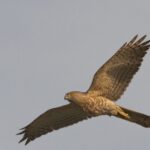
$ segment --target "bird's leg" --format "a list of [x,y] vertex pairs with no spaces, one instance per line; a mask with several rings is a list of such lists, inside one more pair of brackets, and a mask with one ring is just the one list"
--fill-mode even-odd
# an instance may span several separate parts
[[130,117],[129,114],[128,114],[125,112],[119,107],[118,112],[118,114],[127,119],[131,118]]

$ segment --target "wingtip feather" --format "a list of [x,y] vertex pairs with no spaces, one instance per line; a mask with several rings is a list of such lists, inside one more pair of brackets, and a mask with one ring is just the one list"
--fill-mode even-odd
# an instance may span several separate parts
[[130,44],[134,43],[136,40],[138,36],[138,34],[136,34],[131,40],[129,43]]
[[148,35],[146,35],[142,36],[138,41],[137,39],[136,44],[140,44],[147,36]]

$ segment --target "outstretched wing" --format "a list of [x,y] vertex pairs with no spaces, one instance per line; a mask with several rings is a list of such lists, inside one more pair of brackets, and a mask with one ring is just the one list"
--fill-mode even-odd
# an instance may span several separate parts
[[138,36],[136,35],[129,43],[125,43],[106,63],[95,73],[92,83],[88,91],[89,92],[98,94],[96,95],[101,95],[105,97],[114,101],[115,101],[120,98],[120,97],[123,93],[127,87],[134,75],[138,70],[140,66],[144,56],[149,48],[150,46],[150,40],[144,42],[144,40],[146,37],[146,35],[142,37],[138,40],[137,39]]
[[16,135],[24,134],[23,135],[23,137],[19,142],[26,140],[25,144],[27,144],[31,141],[35,139],[40,136],[52,131],[55,130],[68,126],[83,120],[91,116],[89,116],[78,106],[72,103],[65,105],[60,107],[51,109],[41,115],[36,119],[28,125],[20,130],[24,130]]

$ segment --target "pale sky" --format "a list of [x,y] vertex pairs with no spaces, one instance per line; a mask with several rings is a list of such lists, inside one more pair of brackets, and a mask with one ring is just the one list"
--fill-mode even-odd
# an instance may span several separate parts
[[[72,126],[58,130],[43,136],[37,139],[24,147],[24,143],[18,144],[22,136],[16,136],[20,128],[25,126],[42,113],[51,108],[66,104],[68,102],[63,99],[65,93],[73,90],[86,91],[91,83],[92,77],[96,71],[124,42],[128,41],[136,34],[142,35],[147,34],[150,40],[150,0],[115,0],[111,1],[105,0],[41,0],[0,0],[0,92],[0,116],[1,120],[0,137],[0,149],[5,150],[42,150],[40,149],[49,150],[92,150],[102,149],[109,150],[133,150],[150,149],[150,130],[129,122],[113,117],[103,116],[81,122]],[[118,102],[121,105],[150,115],[149,77],[150,73],[149,64],[150,66],[150,53],[148,53],[145,58],[141,68],[134,78],[128,89]]]

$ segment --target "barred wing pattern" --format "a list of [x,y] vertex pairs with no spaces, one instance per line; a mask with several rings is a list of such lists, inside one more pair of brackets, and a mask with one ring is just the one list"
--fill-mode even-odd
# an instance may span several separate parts
[[137,38],[138,36],[136,35],[129,43],[125,43],[106,63],[95,73],[92,83],[88,91],[89,92],[94,92],[98,95],[96,96],[100,95],[105,97],[109,99],[114,101],[118,100],[125,90],[129,84],[134,75],[138,70],[140,66],[144,56],[149,48],[150,46],[150,40],[143,42],[146,37],[146,35],[141,38],[138,41]]
[[78,106],[75,104],[71,103],[60,107],[51,109],[47,111],[34,120],[34,121],[27,126],[21,129],[22,130],[24,130],[16,135],[23,134],[24,134],[23,138],[19,141],[21,142],[25,140],[26,140],[26,143],[24,144],[28,144],[31,141],[38,137],[54,130],[68,126],[78,122],[89,118],[91,116],[89,116]]

